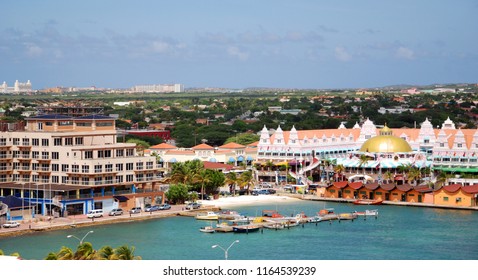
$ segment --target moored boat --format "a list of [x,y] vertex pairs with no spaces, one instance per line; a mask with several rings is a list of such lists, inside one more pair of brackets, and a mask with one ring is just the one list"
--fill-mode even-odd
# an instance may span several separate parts
[[355,213],[359,216],[378,216],[378,209],[370,210],[366,209],[368,210],[362,211],[357,211],[353,212]]
[[249,224],[247,225],[233,226],[233,232],[238,233],[242,233],[257,232],[260,228],[260,226],[258,225]]
[[358,205],[378,205],[382,204],[382,200],[377,200],[363,199],[359,199],[354,201],[353,200],[353,204]]
[[264,228],[273,229],[275,230],[284,229],[285,227],[284,223],[276,222],[274,223],[267,223],[263,225]]
[[234,210],[224,210],[218,213],[217,214],[219,219],[232,220],[243,218],[245,217],[238,212]]
[[355,213],[341,213],[338,215],[338,219],[339,221],[342,220],[353,220],[357,218],[357,214]]
[[203,213],[199,213],[196,215],[196,219],[199,220],[218,220],[219,218],[217,214],[211,211],[210,211]]
[[214,227],[210,226],[205,226],[203,228],[202,226],[199,230],[202,232],[207,233],[214,233],[215,231]]

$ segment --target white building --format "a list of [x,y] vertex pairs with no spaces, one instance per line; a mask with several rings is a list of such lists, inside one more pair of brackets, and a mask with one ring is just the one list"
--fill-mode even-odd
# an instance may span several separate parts
[[174,93],[184,92],[184,85],[180,84],[154,84],[150,85],[137,85],[132,88],[132,91],[135,92],[176,92]]
[[28,93],[32,91],[32,86],[30,80],[29,80],[25,83],[21,83],[17,80],[16,80],[13,87],[9,87],[5,81],[3,83],[0,87],[0,92],[3,93]]

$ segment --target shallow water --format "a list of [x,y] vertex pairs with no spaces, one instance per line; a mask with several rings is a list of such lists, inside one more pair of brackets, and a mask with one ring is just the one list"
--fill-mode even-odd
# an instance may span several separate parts
[[336,212],[362,211],[366,209],[379,209],[379,218],[359,218],[354,221],[337,221],[312,224],[281,230],[264,229],[258,232],[246,234],[224,233],[200,233],[199,227],[211,224],[206,221],[199,221],[189,217],[174,217],[161,219],[46,232],[0,239],[0,247],[7,255],[17,251],[25,259],[44,259],[50,251],[56,252],[63,246],[74,248],[79,241],[65,236],[72,234],[81,238],[90,230],[95,231],[84,239],[98,249],[105,245],[116,247],[126,244],[135,247],[135,254],[147,260],[201,260],[224,259],[224,251],[219,248],[210,248],[216,244],[226,248],[235,240],[240,240],[228,250],[230,260],[414,260],[449,260],[478,259],[478,215],[476,211],[394,206],[385,205],[373,206],[357,206],[352,204],[304,201],[275,204],[264,204],[252,206],[240,206],[231,208],[249,216],[259,216],[262,210],[277,210],[284,215],[294,215],[302,211],[311,216],[323,208],[334,208]]

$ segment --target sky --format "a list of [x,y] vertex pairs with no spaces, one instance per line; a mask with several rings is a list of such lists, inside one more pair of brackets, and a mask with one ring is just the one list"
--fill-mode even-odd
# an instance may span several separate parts
[[187,87],[214,87],[237,88],[260,87],[309,89],[354,88],[365,88],[404,84],[415,85],[426,85],[438,83],[477,83],[478,63],[478,0],[339,0],[167,0],[86,0],[76,1],[54,0],[17,0],[2,2],[0,21],[0,83],[4,81],[11,87],[16,79],[23,83],[30,79],[34,89],[62,86],[71,87],[129,88],[135,85],[180,83]]

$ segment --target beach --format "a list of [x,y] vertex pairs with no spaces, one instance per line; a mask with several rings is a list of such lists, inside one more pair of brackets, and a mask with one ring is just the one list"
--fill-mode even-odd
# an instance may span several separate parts
[[201,200],[199,201],[202,205],[207,206],[215,206],[221,208],[235,206],[250,205],[258,203],[280,203],[295,202],[300,200],[300,199],[287,196],[277,195],[260,195],[256,196],[250,195],[246,195],[242,196],[237,196],[221,197],[215,200]]

